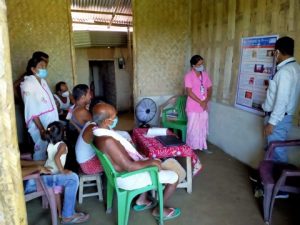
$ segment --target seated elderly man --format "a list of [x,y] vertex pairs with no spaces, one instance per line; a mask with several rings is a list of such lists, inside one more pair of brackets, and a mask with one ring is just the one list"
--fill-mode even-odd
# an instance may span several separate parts
[[[93,132],[96,137],[94,141],[97,148],[104,152],[108,157],[116,170],[119,172],[127,171],[129,172],[144,168],[148,166],[157,166],[159,170],[159,179],[161,183],[166,184],[164,192],[164,202],[166,202],[175,190],[178,182],[178,175],[173,171],[161,169],[161,161],[157,159],[147,159],[140,155],[132,145],[123,137],[116,132],[112,130],[118,122],[117,113],[114,107],[108,104],[100,103],[93,108],[93,119],[97,126],[93,130]],[[117,183],[120,188],[127,190],[132,190],[144,187],[152,183],[149,173],[145,172],[145,173],[133,175],[125,178],[118,178]],[[155,208],[155,204],[148,200],[146,193],[142,193],[138,198],[134,207],[137,212],[145,209]],[[171,219],[179,216],[181,212],[179,208],[174,208],[164,207],[164,220]],[[155,218],[158,218],[158,208],[156,207],[152,213]]]

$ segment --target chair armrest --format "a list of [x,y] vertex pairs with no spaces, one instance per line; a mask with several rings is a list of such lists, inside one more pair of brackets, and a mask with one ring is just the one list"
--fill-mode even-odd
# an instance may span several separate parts
[[168,116],[167,115],[168,112],[172,112],[172,111],[177,109],[174,107],[169,107],[171,108],[167,108],[162,111],[162,120],[165,121],[166,121]]
[[137,170],[129,172],[122,173],[118,174],[118,177],[124,178],[132,175],[141,173],[146,172],[158,172],[158,168],[155,166],[151,166],[147,167]]
[[31,153],[22,153],[20,156],[21,159],[24,160],[33,160],[32,157]]
[[40,177],[40,174],[38,173],[35,173],[28,175],[24,177],[23,178],[24,181],[31,179],[36,179]]
[[158,114],[162,116],[158,118],[160,119],[159,124],[161,124],[163,116],[164,116],[163,113],[163,111],[165,108],[166,107],[170,104],[174,105],[175,104],[178,97],[178,95],[177,95],[170,97],[166,102],[159,106],[159,113],[161,114]]
[[289,177],[300,177],[300,171],[298,170],[285,170],[282,172],[282,176]]
[[265,155],[265,160],[272,160],[273,156],[273,154],[276,148],[279,147],[287,147],[296,146],[300,146],[300,139],[295,139],[297,140],[278,141],[271,142],[269,146]]

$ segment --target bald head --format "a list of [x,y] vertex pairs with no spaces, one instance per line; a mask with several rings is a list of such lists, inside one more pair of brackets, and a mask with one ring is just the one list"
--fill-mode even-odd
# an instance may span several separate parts
[[106,127],[105,121],[109,119],[110,120],[114,119],[116,115],[116,110],[112,105],[105,103],[99,103],[94,106],[92,111],[93,117],[93,121],[97,123],[98,126],[102,127],[102,126]]

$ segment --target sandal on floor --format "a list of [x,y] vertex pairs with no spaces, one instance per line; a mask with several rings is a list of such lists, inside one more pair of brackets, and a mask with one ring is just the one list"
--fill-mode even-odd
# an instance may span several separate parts
[[196,164],[194,167],[193,172],[193,176],[196,176],[200,174],[200,173],[203,169],[203,167],[201,163],[200,164]]
[[[170,207],[171,211],[168,215],[164,215],[163,218],[164,221],[167,220],[173,219],[179,217],[181,213],[181,210],[178,208],[171,208]],[[160,220],[160,216],[158,215],[152,215],[154,216],[156,220]]]
[[148,204],[137,205],[139,204],[134,205],[133,210],[139,212],[139,211],[143,211],[145,210],[154,208],[157,204],[157,202],[151,201],[153,202],[149,202]]
[[64,221],[62,218],[61,223],[62,224],[76,224],[83,223],[89,220],[89,214],[81,213],[82,212],[78,213],[77,212],[78,216],[73,217],[72,219],[68,221]]

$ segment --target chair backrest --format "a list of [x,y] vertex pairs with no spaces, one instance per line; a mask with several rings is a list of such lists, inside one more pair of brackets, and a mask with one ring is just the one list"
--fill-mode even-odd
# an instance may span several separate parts
[[[127,172],[117,172],[114,168],[112,164],[106,155],[102,152],[96,147],[95,148],[94,144],[91,144],[96,153],[96,154],[99,159],[101,163],[107,178],[109,183],[113,186],[117,193],[121,192],[124,190],[119,188],[118,188],[116,184],[117,184],[117,178],[122,176],[123,175],[129,173]],[[156,167],[156,175],[154,175],[154,173],[150,171],[150,169],[149,167],[145,169],[147,169],[149,170],[151,179],[152,181],[152,185],[148,185],[148,187],[153,186],[158,186],[157,169]]]
[[96,154],[100,161],[105,173],[109,183],[115,188],[117,192],[119,191],[117,187],[116,189],[116,179],[119,175],[120,173],[117,172],[114,168],[110,161],[104,153],[100,151],[92,144],[91,144],[96,153]]
[[187,119],[185,110],[186,104],[187,96],[183,95],[184,96],[178,96],[177,100],[176,101],[175,107],[178,114],[178,119],[176,120],[182,121],[186,121]]
[[[111,188],[114,188],[117,194],[118,198],[118,224],[123,224],[128,225],[128,218],[130,209],[130,205],[133,199],[138,195],[145,192],[152,190],[157,190],[158,194],[159,204],[159,211],[160,213],[159,224],[163,225],[163,198],[162,185],[159,181],[158,172],[158,168],[155,166],[146,167],[139,170],[128,172],[122,172],[120,173],[116,171],[107,156],[102,152],[93,144],[91,144],[96,153],[97,156],[101,162],[108,181],[107,190],[107,212],[111,212],[112,202],[112,195],[111,197],[112,192]],[[144,187],[132,190],[128,190],[122,189],[117,187],[117,178],[121,177],[125,177],[144,172],[148,172],[151,178],[152,183]]]

